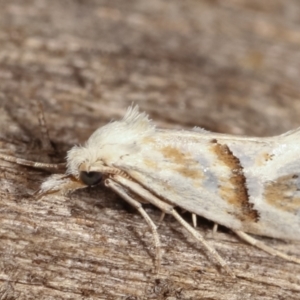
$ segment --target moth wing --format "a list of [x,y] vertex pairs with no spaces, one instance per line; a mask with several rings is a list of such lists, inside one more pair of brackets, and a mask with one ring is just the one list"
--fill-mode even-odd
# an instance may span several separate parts
[[[159,130],[151,137],[145,138],[141,143],[140,152],[122,158],[115,166],[129,174],[135,180],[158,197],[169,203],[233,229],[243,230],[246,223],[255,221],[256,213],[252,203],[248,203],[249,199],[245,185],[245,176],[239,160],[230,149],[230,145],[234,148],[243,147],[244,151],[241,158],[246,163],[254,153],[250,146],[247,153],[244,139],[237,139],[229,145],[227,136],[219,135],[213,136],[196,132],[184,131],[167,131]],[[237,174],[232,173],[234,168],[241,173]]]
[[157,130],[153,136],[145,138],[141,143],[140,150],[132,155],[127,156],[114,166],[126,172],[135,180],[148,190],[170,204],[174,205],[232,229],[241,230],[245,232],[278,238],[300,240],[300,209],[299,199],[300,181],[298,175],[300,168],[300,160],[297,159],[299,151],[299,130],[281,136],[269,138],[255,138],[241,137],[219,134],[211,134],[188,131],[171,131]]
[[[262,167],[259,174],[263,185],[260,192],[261,196],[260,208],[261,212],[261,219],[266,230],[273,227],[277,228],[277,234],[280,238],[296,240],[300,240],[300,162],[299,157],[300,147],[299,143],[300,137],[300,131],[296,130],[280,136],[276,140],[276,146],[271,153],[269,162]],[[267,234],[274,237],[275,233]]]

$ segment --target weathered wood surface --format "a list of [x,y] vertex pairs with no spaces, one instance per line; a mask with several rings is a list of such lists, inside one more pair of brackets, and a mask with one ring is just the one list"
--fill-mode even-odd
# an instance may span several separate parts
[[[1,1],[0,22],[0,150],[24,158],[47,162],[64,160],[65,153],[73,144],[83,142],[96,127],[122,115],[131,102],[138,103],[161,127],[184,128],[196,125],[215,131],[263,136],[277,134],[299,126],[300,106],[300,56],[300,3],[292,0],[252,1],[242,0],[220,1],[80,1],[12,0]],[[101,186],[77,192],[69,196],[48,196],[38,201],[31,196],[49,173],[0,161],[0,299],[240,299],[300,299],[300,266],[272,257],[240,241],[231,232],[221,228],[214,238],[210,235],[212,223],[199,219],[199,230],[238,273],[246,278],[232,279],[216,266],[172,218],[166,217],[159,228],[164,254],[161,272],[157,275],[152,274],[154,253],[150,231],[141,217],[110,191]],[[44,146],[38,122],[38,111],[35,100],[39,100],[43,106],[51,137],[57,151],[51,153]],[[290,254],[300,256],[299,244],[262,238],[264,242]],[[159,218],[160,212],[150,207],[148,211],[156,222]]]

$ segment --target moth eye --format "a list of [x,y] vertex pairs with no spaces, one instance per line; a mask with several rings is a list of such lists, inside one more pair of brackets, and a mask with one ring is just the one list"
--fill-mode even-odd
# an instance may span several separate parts
[[89,186],[92,186],[97,184],[101,181],[102,177],[102,173],[98,172],[89,172],[81,171],[79,176],[81,181],[85,184]]

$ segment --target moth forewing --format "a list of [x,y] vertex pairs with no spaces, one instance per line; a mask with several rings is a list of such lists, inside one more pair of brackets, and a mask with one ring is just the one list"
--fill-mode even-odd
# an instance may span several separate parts
[[[170,203],[229,228],[255,234],[278,238],[300,240],[299,232],[300,224],[299,209],[300,205],[298,195],[300,187],[297,171],[285,170],[289,167],[284,165],[284,151],[278,151],[278,147],[283,147],[275,138],[260,138],[252,139],[233,137],[231,141],[228,135],[213,134],[209,140],[207,133],[201,134],[197,132],[181,131],[170,131],[167,135],[165,130],[158,130],[153,136],[144,138],[144,147],[133,156],[129,155],[114,164],[118,168],[128,173],[132,178]],[[281,183],[267,177],[272,173],[282,174]],[[282,204],[285,208],[279,209],[279,202],[288,198],[291,203]],[[284,196],[276,200],[272,199],[273,191]],[[280,192],[283,188],[288,189],[293,186],[295,191],[287,190]],[[300,170],[300,163],[297,162],[297,169]],[[266,198],[269,194],[269,204]],[[272,182],[273,185],[267,189]],[[287,150],[291,155],[291,150]]]

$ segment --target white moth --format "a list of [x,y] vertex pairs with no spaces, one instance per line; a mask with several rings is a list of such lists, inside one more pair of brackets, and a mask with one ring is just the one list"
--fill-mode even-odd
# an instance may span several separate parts
[[198,129],[190,130],[166,130],[156,128],[145,113],[139,113],[137,106],[130,107],[122,120],[112,122],[96,130],[83,146],[75,146],[67,154],[67,175],[52,175],[42,184],[39,193],[42,195],[57,192],[65,192],[95,185],[101,181],[136,208],[146,220],[152,230],[156,248],[156,268],[160,263],[160,251],[158,234],[155,225],[140,203],[151,203],[167,214],[174,216],[209,252],[228,273],[233,274],[227,264],[219,255],[204,239],[199,232],[187,223],[178,213],[175,208],[180,208],[229,228],[244,240],[271,254],[299,264],[300,260],[271,248],[246,233],[275,238],[300,241],[300,164],[299,155],[300,129],[278,136],[265,138],[243,137],[213,133]]

